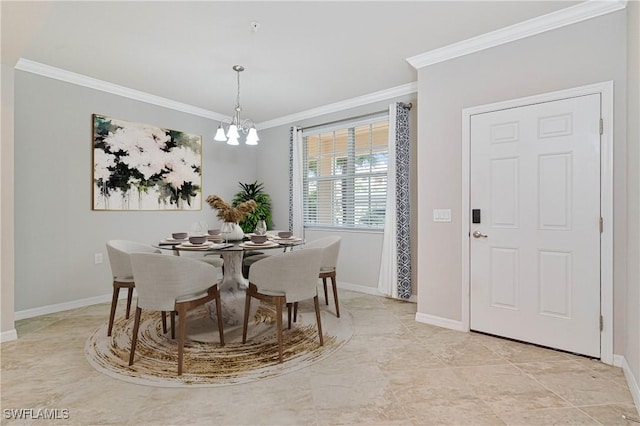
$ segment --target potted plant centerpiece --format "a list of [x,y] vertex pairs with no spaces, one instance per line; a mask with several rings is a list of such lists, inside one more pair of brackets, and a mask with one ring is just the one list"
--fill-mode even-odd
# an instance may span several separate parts
[[264,192],[264,184],[256,182],[252,183],[239,183],[241,190],[235,194],[232,202],[233,206],[237,207],[246,202],[252,200],[256,203],[256,208],[245,216],[239,223],[245,233],[250,233],[254,231],[259,220],[264,219],[268,229],[272,228],[271,203],[270,196]]
[[246,201],[233,206],[217,195],[210,195],[205,199],[211,208],[217,210],[217,217],[224,222],[221,229],[221,233],[224,234],[227,240],[240,240],[244,238],[244,232],[238,223],[244,220],[246,216],[252,213],[256,209],[257,205],[255,201],[251,200]]

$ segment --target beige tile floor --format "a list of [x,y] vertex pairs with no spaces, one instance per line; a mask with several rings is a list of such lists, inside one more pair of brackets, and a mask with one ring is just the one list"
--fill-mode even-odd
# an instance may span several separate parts
[[540,425],[563,424],[598,425],[632,425],[621,418],[621,414],[638,416],[621,369],[581,357],[475,333],[463,333],[414,322],[417,305],[341,290],[341,304],[354,318],[354,334],[351,340],[335,354],[305,369],[264,381],[220,388],[178,389],[137,386],[108,377],[94,370],[85,360],[83,348],[88,335],[108,319],[109,304],[102,304],[16,322],[19,339],[1,344],[1,379],[2,424],[48,424],[41,420],[22,422],[6,419],[5,409],[32,408],[67,409],[70,419],[49,422],[53,424],[98,424],[309,425],[339,424],[442,425]]

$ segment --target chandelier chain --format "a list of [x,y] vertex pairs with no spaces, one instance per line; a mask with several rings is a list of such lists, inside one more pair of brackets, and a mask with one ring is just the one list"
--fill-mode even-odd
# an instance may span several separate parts
[[235,66],[234,69],[236,69],[237,72],[237,94],[236,109],[239,113],[241,111],[240,102],[240,73],[242,70],[243,69],[238,69],[237,70]]

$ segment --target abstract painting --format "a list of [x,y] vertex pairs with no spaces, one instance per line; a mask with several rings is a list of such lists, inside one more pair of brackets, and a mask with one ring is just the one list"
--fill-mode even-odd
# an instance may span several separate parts
[[178,131],[93,114],[93,210],[200,210],[202,206],[202,137]]

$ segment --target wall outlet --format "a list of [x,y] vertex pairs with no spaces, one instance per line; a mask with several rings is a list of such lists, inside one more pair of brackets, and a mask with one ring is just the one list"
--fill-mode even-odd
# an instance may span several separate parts
[[94,256],[94,264],[102,264],[103,262],[103,254],[101,253],[95,253]]

